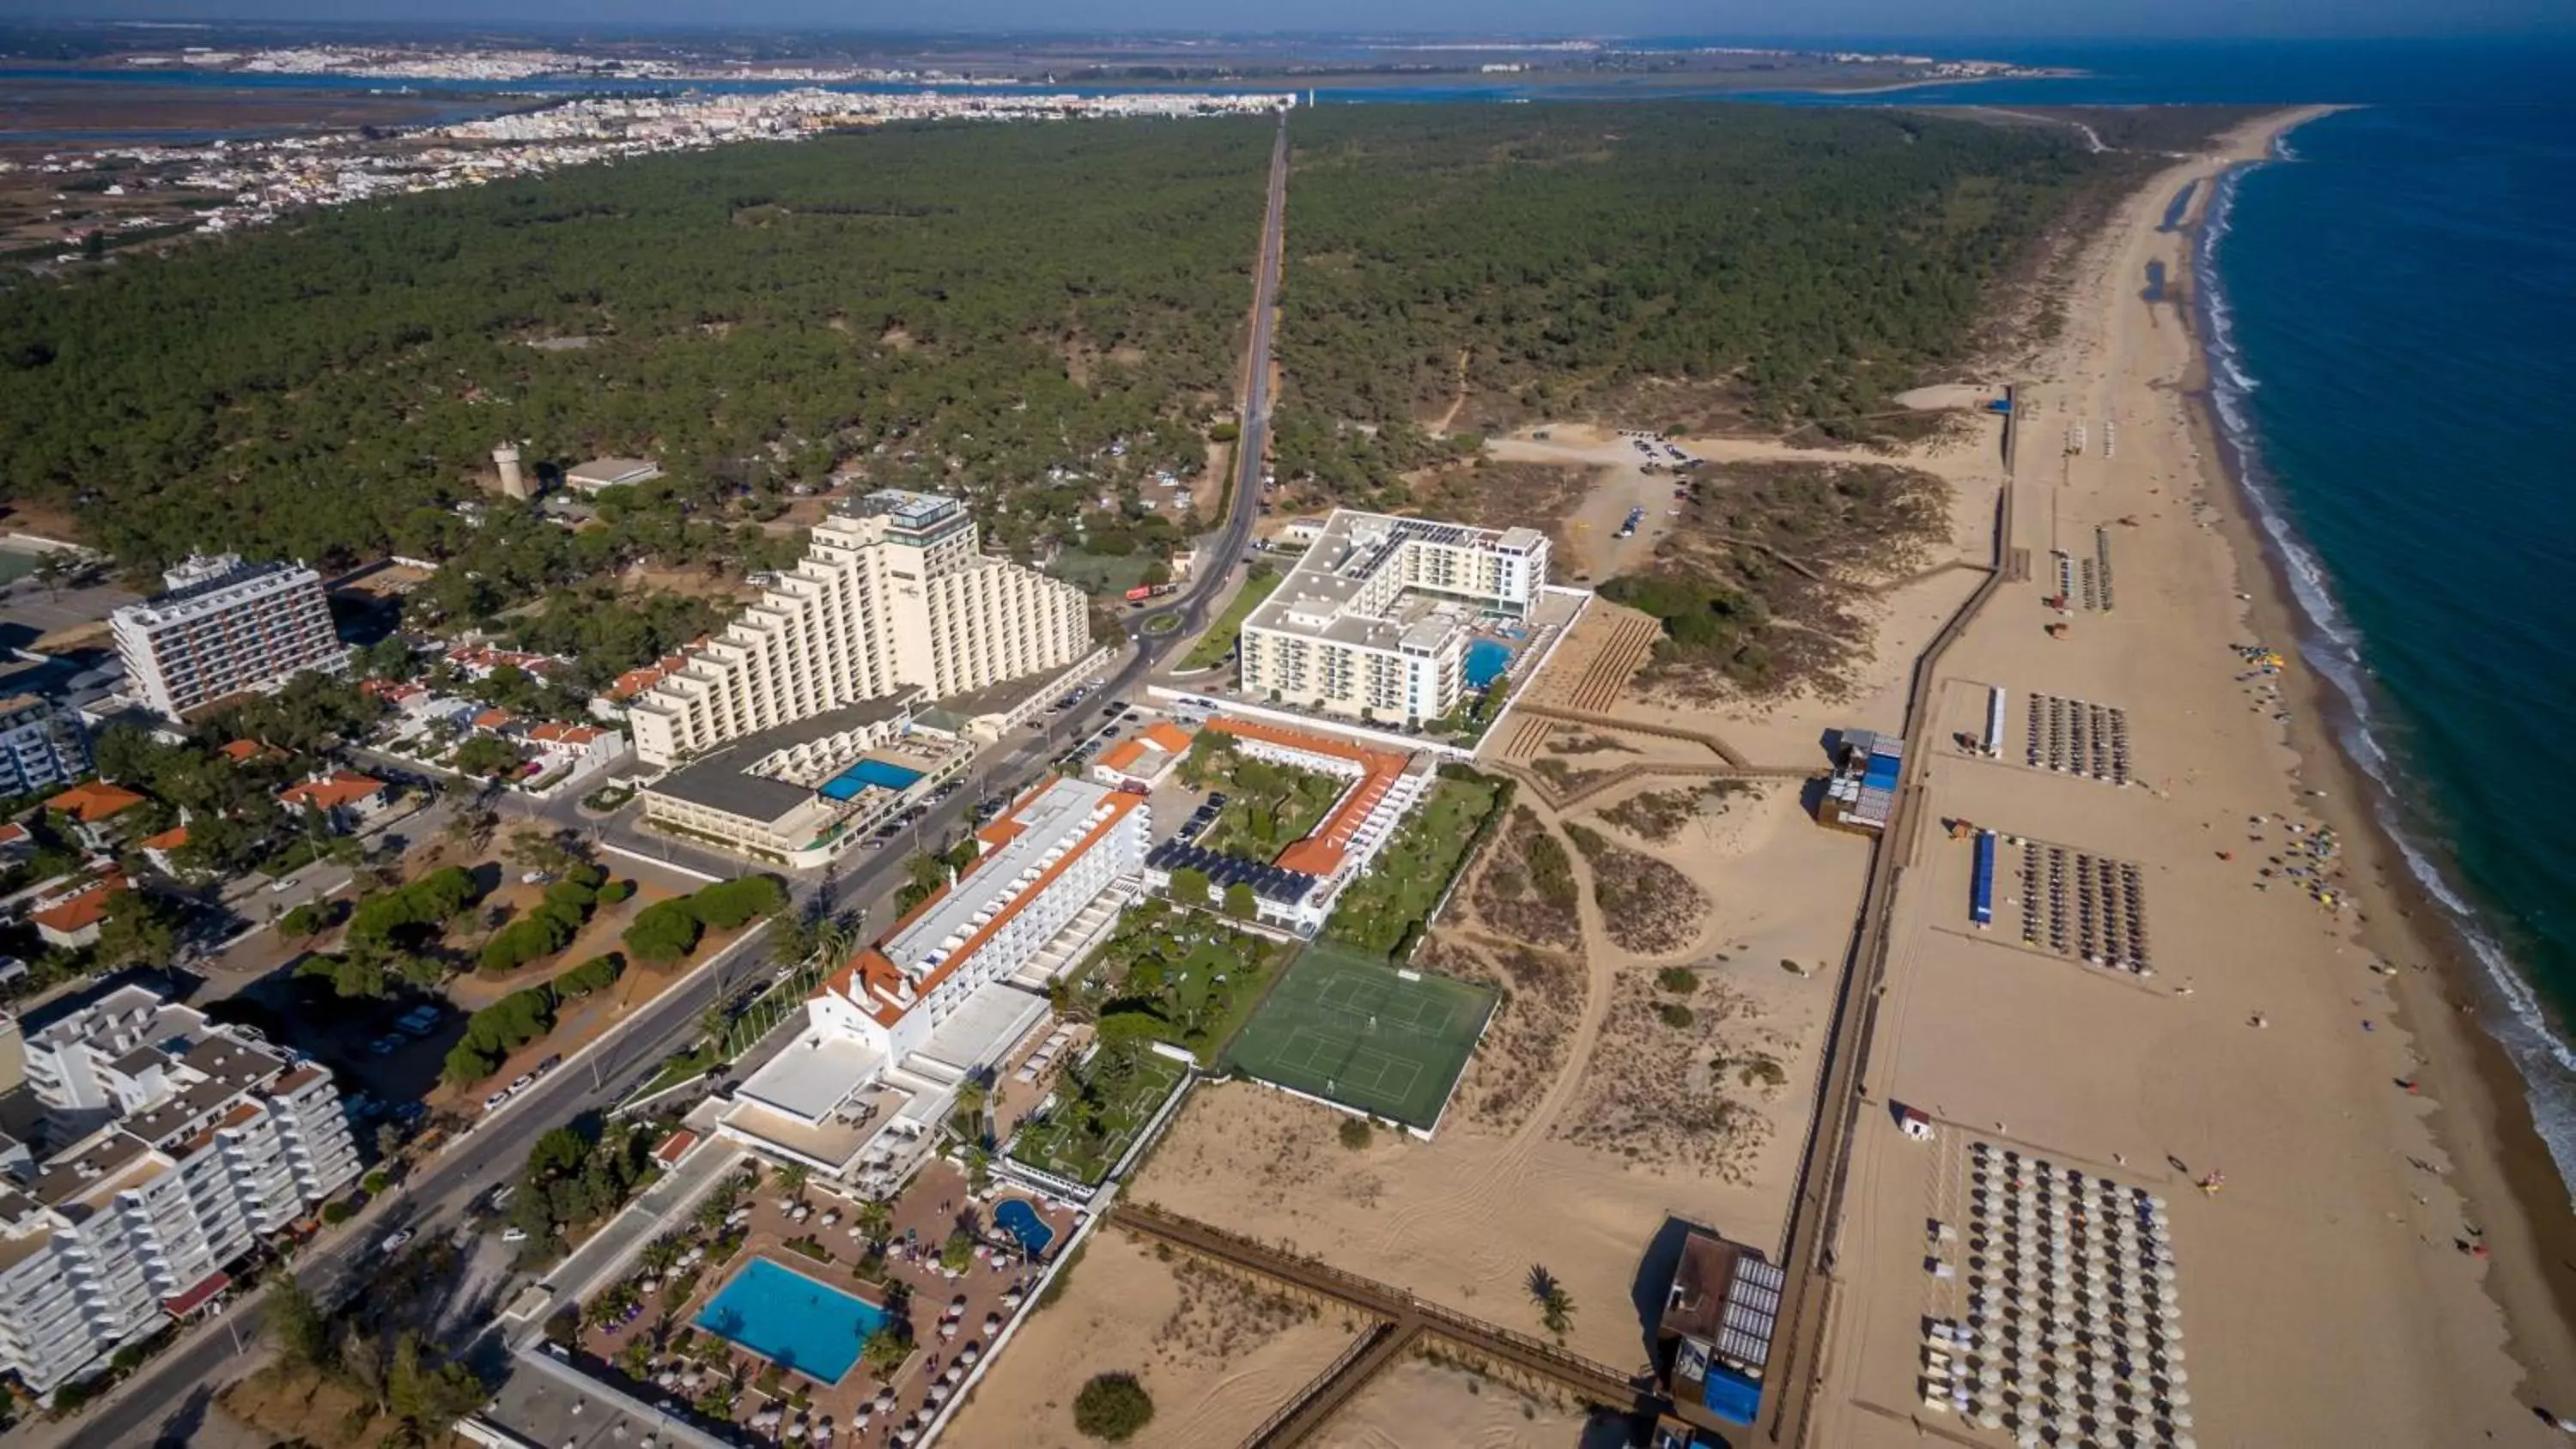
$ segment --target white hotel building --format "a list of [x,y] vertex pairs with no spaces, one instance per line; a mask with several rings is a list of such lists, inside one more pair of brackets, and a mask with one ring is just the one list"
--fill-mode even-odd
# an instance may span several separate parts
[[303,564],[272,561],[246,565],[238,555],[196,556],[164,574],[166,592],[113,612],[110,626],[132,690],[150,709],[174,720],[203,705],[243,693],[276,688],[301,671],[346,669],[348,650],[338,639],[319,574]]
[[757,1149],[872,1189],[900,1172],[947,1114],[957,1084],[997,1061],[1047,1015],[1046,983],[1079,960],[1139,885],[1151,827],[1145,796],[1062,777],[1040,788],[979,833],[982,856],[944,891],[913,911],[880,943],[857,953],[814,992],[801,1037],[737,1088],[719,1130]]
[[762,598],[631,705],[628,718],[640,760],[663,767],[746,735],[914,686],[936,700],[1073,664],[1089,650],[1087,599],[1076,587],[979,550],[977,527],[960,500],[937,495],[880,489],[833,513],[813,529],[806,559],[765,586]]
[[15,1021],[0,1025],[0,1062],[10,1131],[0,1135],[0,1366],[40,1393],[68,1381],[118,1348],[202,1307],[230,1284],[225,1269],[359,1173],[359,1161],[340,1099],[328,1071],[141,988],[129,987],[23,1038]]
[[1548,582],[1550,543],[1543,533],[1526,527],[1497,530],[1338,509],[1279,588],[1248,617],[1239,635],[1241,688],[1246,697],[1392,724],[1427,722],[1450,715],[1464,695],[1464,652],[1479,617],[1527,617]]

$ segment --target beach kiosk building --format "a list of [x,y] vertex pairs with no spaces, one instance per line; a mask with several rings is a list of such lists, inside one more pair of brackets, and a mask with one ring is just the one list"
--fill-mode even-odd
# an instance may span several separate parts
[[1784,1271],[1755,1252],[1694,1224],[1688,1230],[1658,1326],[1659,1354],[1675,1415],[1691,1424],[1731,1436],[1756,1423],[1760,1411],[1769,1352],[1785,1284]]
[[1840,732],[1835,773],[1827,780],[1826,793],[1818,808],[1819,823],[1857,833],[1876,834],[1884,829],[1892,812],[1903,765],[1903,738],[1863,729],[1850,729]]

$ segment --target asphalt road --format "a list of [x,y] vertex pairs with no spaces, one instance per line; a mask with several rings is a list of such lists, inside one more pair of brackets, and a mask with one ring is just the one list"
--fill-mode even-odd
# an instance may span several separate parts
[[[385,1235],[400,1228],[446,1230],[463,1221],[468,1204],[518,1171],[535,1140],[549,1129],[615,1103],[695,1039],[705,1007],[769,964],[766,925],[745,937],[719,970],[700,969],[648,1003],[583,1056],[541,1080],[341,1231],[299,1259],[295,1276],[324,1302],[335,1302],[363,1278]],[[1269,375],[1285,205],[1286,119],[1283,113],[1274,147],[1246,366],[1244,406],[1228,515],[1209,556],[1213,561],[1174,602],[1127,620],[1134,650],[1093,698],[1103,703],[1132,692],[1169,648],[1202,629],[1210,606],[1223,595],[1257,518],[1270,409]],[[206,1390],[247,1370],[260,1354],[264,1302],[254,1299],[228,1311],[215,1327],[154,1360],[96,1410],[63,1424],[31,1428],[26,1444],[137,1445],[182,1441]],[[982,796],[1008,793],[1049,767],[1063,716],[998,759],[970,771],[970,788],[940,802],[920,824],[924,838],[944,839]],[[896,884],[906,852],[888,848],[795,893],[800,907],[818,895],[831,912],[865,903]],[[531,812],[587,829],[568,798]],[[1177,613],[1181,623],[1160,633],[1147,632],[1148,621]]]

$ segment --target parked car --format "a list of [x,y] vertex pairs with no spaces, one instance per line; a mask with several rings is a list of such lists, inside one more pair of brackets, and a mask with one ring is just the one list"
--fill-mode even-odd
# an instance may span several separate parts
[[562,1055],[558,1053],[550,1055],[539,1062],[535,1069],[535,1073],[541,1076],[552,1071],[562,1063]]
[[388,1255],[396,1253],[414,1239],[416,1235],[413,1230],[405,1229],[396,1232],[387,1237],[380,1245],[379,1252]]
[[523,1073],[510,1084],[508,1090],[514,1094],[525,1089],[533,1084],[536,1079],[534,1073]]
[[368,1049],[371,1055],[378,1057],[388,1056],[406,1044],[406,1039],[402,1035],[388,1034],[371,1041]]
[[505,1229],[501,1235],[501,1241],[506,1244],[515,1244],[523,1242],[527,1239],[528,1233],[522,1228],[514,1225]]
[[483,1106],[487,1112],[495,1109],[507,1101],[511,1094],[511,1090],[506,1088],[490,1093],[484,1100]]

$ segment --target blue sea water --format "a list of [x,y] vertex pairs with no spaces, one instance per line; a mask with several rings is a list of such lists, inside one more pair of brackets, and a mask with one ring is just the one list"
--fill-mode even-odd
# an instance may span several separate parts
[[2565,1178],[2576,1185],[2576,1058],[2563,1043],[2576,995],[2576,754],[2555,741],[2576,714],[2576,476],[2560,426],[2576,393],[2576,103],[2391,105],[2341,113],[2292,133],[2281,159],[2222,182],[2201,257],[2217,405],[2312,626],[2302,653],[2340,686],[2354,709],[2345,747],[2387,792],[2380,804],[2417,871],[2469,932],[2498,994],[2493,1028],[2531,1083],[2535,1116]]

